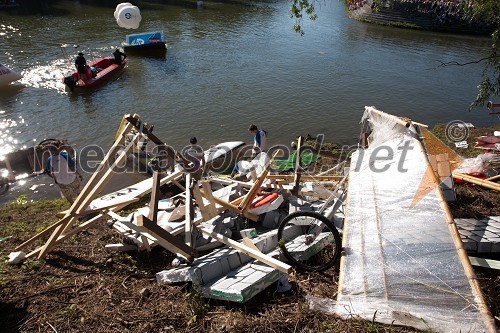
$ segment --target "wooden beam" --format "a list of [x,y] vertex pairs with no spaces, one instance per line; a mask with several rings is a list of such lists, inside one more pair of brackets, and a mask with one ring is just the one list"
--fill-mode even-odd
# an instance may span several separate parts
[[[130,131],[134,127],[130,124],[127,124],[122,132],[122,134],[118,141],[116,140],[95,171],[82,190],[80,194],[75,201],[68,211],[70,212],[77,211],[82,206],[82,202],[88,197],[88,192],[94,188],[102,179],[104,174],[108,169],[109,164],[112,158],[114,158],[116,154],[121,147],[125,141],[126,136]],[[83,209],[87,208],[85,206]]]
[[179,183],[178,181],[174,180],[172,180],[172,183],[178,187],[180,189],[182,190],[180,191],[186,191],[186,188]]
[[[324,176],[306,175],[301,175],[300,179],[303,181],[313,181],[317,182],[330,181],[336,181],[340,180],[344,177],[343,176],[337,175]],[[271,180],[288,181],[290,182],[294,180],[294,175],[289,174],[287,175],[268,175],[267,178]]]
[[458,179],[463,180],[474,184],[482,186],[486,188],[498,191],[500,191],[500,184],[494,183],[494,182],[483,179],[481,179],[471,176],[468,175],[455,172],[452,172],[452,177]]
[[[192,230],[192,222],[191,209],[192,205],[191,194],[191,189],[198,186],[196,184],[194,185],[191,184],[191,173],[188,172],[186,175],[186,183],[187,189],[186,194],[185,209],[185,244],[190,247],[192,247],[193,243]],[[203,201],[201,204],[203,205]]]
[[274,159],[277,155],[279,152],[279,150],[274,153],[274,154],[268,164],[261,173],[256,181],[243,200],[238,206],[238,209],[243,212],[247,211],[250,206],[250,205],[254,198],[260,190],[262,184],[265,180],[272,166]]
[[157,222],[158,204],[160,193],[160,181],[159,172],[157,171],[153,171],[153,183],[152,192],[149,205],[149,212],[148,217],[152,222],[156,224]]
[[[128,153],[133,147],[138,139],[140,134],[136,134],[129,144],[125,146],[123,150],[115,160],[111,166],[107,165],[103,166],[102,172],[94,173],[91,178],[92,180],[93,188],[85,187],[85,193],[77,206],[76,212],[81,212],[79,211],[85,210],[90,203],[105,186],[109,181],[113,175],[115,169],[119,166],[127,159]],[[95,181],[98,176],[99,178]]]
[[98,176],[102,176],[102,173],[105,172],[106,161],[111,157],[110,152],[118,148],[118,145],[125,140],[124,134],[127,129],[130,130],[130,125],[123,130],[121,140],[117,141],[113,146],[99,166],[97,171],[93,175],[75,201],[65,215],[70,218],[66,220],[64,217],[60,225],[56,227],[44,246],[42,246],[37,259],[41,259],[45,257],[47,253],[51,251],[55,244],[54,244],[61,234],[65,233],[69,227],[73,225],[77,218],[70,215],[75,212],[78,213],[82,206],[85,208],[92,199],[87,192],[94,184]]
[[242,240],[243,244],[244,244],[249,247],[257,251],[261,252],[257,247],[251,240],[251,239],[245,236],[246,237],[242,237]]
[[251,257],[270,266],[271,267],[279,270],[284,273],[288,274],[292,272],[292,268],[291,266],[276,259],[239,242],[233,240],[227,237],[212,231],[204,227],[200,227],[199,230],[203,233],[215,239],[220,242],[225,244],[233,248],[242,253],[246,254]]
[[149,140],[156,144],[157,145],[165,145],[165,143],[153,134],[149,126],[143,126],[144,123],[139,119],[135,117],[131,116],[129,116],[125,118],[140,132],[147,136]]
[[[214,202],[222,206],[226,209],[228,209],[236,213],[244,216],[254,221],[258,221],[258,216],[247,211],[244,211],[239,208],[240,207],[236,205],[225,201],[216,197],[213,197]],[[200,192],[203,196],[205,196],[204,192],[201,189]]]
[[484,179],[488,181],[493,181],[499,179],[500,179],[500,174],[489,178]]
[[299,185],[301,174],[302,169],[301,162],[301,151],[304,137],[300,136],[299,136],[297,144],[296,155],[295,168],[294,172],[293,187],[292,194],[293,192],[296,196],[298,193],[299,189]]
[[188,246],[167,231],[155,224],[145,216],[139,215],[137,218],[137,226],[145,231],[155,237],[158,243],[163,247],[173,253],[178,253],[182,255],[190,262],[192,262],[193,258],[197,257],[196,251],[192,248]]
[[64,218],[62,223],[57,227],[55,229],[47,241],[41,248],[39,253],[38,254],[38,259],[40,259],[44,258],[47,254],[51,250],[54,245],[55,247],[55,242],[65,228],[72,220],[76,219],[76,218],[69,216],[68,216]]

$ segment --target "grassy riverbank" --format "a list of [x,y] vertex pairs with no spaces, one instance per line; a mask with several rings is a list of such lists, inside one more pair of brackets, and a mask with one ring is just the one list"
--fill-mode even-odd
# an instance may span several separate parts
[[[104,249],[104,244],[121,242],[121,236],[101,223],[98,227],[81,232],[58,246],[44,261],[29,260],[18,266],[10,266],[1,261],[0,266],[0,321],[4,332],[222,332],[413,332],[413,329],[387,326],[354,318],[341,320],[334,316],[309,310],[305,300],[305,295],[336,298],[339,267],[320,273],[298,273],[290,277],[295,288],[290,293],[278,294],[273,286],[243,305],[203,299],[196,289],[189,285],[169,286],[156,284],[155,273],[169,267],[174,255],[157,247],[150,253],[129,253],[109,254]],[[29,203],[24,196],[15,201],[0,208],[0,255],[4,258],[19,244],[57,220],[54,214],[70,207],[64,200],[41,201]],[[499,193],[462,183],[457,189],[458,201],[451,206],[453,213],[465,217],[500,215]],[[500,316],[500,279],[496,270],[476,269],[478,279],[492,313]],[[443,127],[438,126],[432,131],[439,137],[443,135]],[[466,155],[475,156],[481,152],[470,149]],[[336,145],[329,145],[333,157],[337,152]],[[332,157],[323,157],[323,162],[330,163]],[[471,141],[478,132],[470,135]],[[481,129],[489,133],[490,129]]]

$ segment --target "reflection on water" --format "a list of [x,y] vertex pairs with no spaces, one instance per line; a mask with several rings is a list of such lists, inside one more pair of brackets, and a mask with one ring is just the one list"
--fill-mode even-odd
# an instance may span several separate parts
[[[324,133],[327,140],[352,144],[359,133],[359,122],[364,105],[373,105],[388,112],[430,124],[458,119],[480,126],[491,125],[492,120],[483,109],[467,112],[468,105],[475,97],[477,84],[481,77],[481,65],[457,68],[435,69],[439,61],[466,61],[483,57],[490,47],[488,38],[442,34],[369,25],[346,18],[340,1],[325,2],[317,7],[318,20],[304,23],[306,34],[303,38],[292,32],[288,1],[249,1],[240,2],[207,2],[202,9],[183,4],[144,4],[140,29],[132,31],[118,27],[113,16],[114,6],[91,6],[75,1],[56,1],[44,9],[43,14],[13,15],[0,11],[0,62],[24,76],[21,81],[0,90],[0,151],[9,151],[33,144],[49,137],[66,139],[80,149],[89,144],[98,144],[106,151],[111,145],[123,113],[138,113],[147,122],[155,125],[155,135],[176,148],[183,147],[190,137],[195,135],[204,147],[227,141],[241,140],[249,142],[253,139],[245,130],[253,122],[269,131],[269,144],[289,142],[297,135]],[[129,57],[127,68],[122,75],[92,92],[78,95],[65,92],[61,78],[74,70],[73,60],[79,50],[83,51],[88,61],[93,57],[108,56],[130,33],[163,30],[169,48],[165,58]],[[67,43],[66,54],[60,49]]]
[[36,65],[22,71],[23,78],[18,82],[30,87],[36,88],[53,89],[59,92],[64,92],[65,88],[61,78],[68,74],[68,62],[62,59],[58,59],[47,65]]
[[21,115],[17,119],[7,118],[3,118],[5,114],[5,111],[0,110],[0,128],[0,156],[11,152],[15,149],[22,148],[26,148],[26,146],[19,147],[18,144],[17,136],[22,133],[22,129],[28,125],[25,120]]

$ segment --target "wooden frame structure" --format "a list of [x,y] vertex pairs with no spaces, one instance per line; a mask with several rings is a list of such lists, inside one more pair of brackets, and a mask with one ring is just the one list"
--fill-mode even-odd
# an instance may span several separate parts
[[[151,133],[151,127],[141,121],[138,115],[125,115],[116,137],[115,141],[77,198],[61,219],[23,243],[16,247],[16,251],[24,250],[35,242],[47,236],[49,236],[45,244],[28,253],[25,258],[30,258],[35,256],[39,259],[43,259],[58,244],[66,239],[100,221],[108,212],[112,213],[124,207],[133,202],[137,201],[139,197],[149,192],[151,188],[141,192],[136,197],[115,201],[109,206],[101,207],[96,210],[88,209],[89,205],[106,186],[116,171],[125,161],[131,149],[135,145],[142,135],[146,135],[151,141],[158,145],[164,145],[164,143]],[[153,180],[158,183],[153,188],[158,189],[159,184],[174,180],[182,175],[179,172],[177,175],[169,176],[160,181],[158,173]],[[76,225],[80,216],[97,213],[98,215],[83,223]],[[126,144],[126,136],[131,133],[134,128],[137,130],[132,139]],[[157,192],[152,196],[157,199]]]

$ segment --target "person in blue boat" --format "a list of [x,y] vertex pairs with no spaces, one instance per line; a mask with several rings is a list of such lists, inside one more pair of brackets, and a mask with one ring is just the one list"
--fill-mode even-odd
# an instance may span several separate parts
[[127,57],[125,53],[121,52],[118,48],[113,52],[113,55],[114,59],[111,59],[111,63],[119,64]]
[[75,60],[75,66],[77,70],[79,80],[82,79],[86,79],[86,71],[87,63],[83,53],[79,51],[78,55]]

